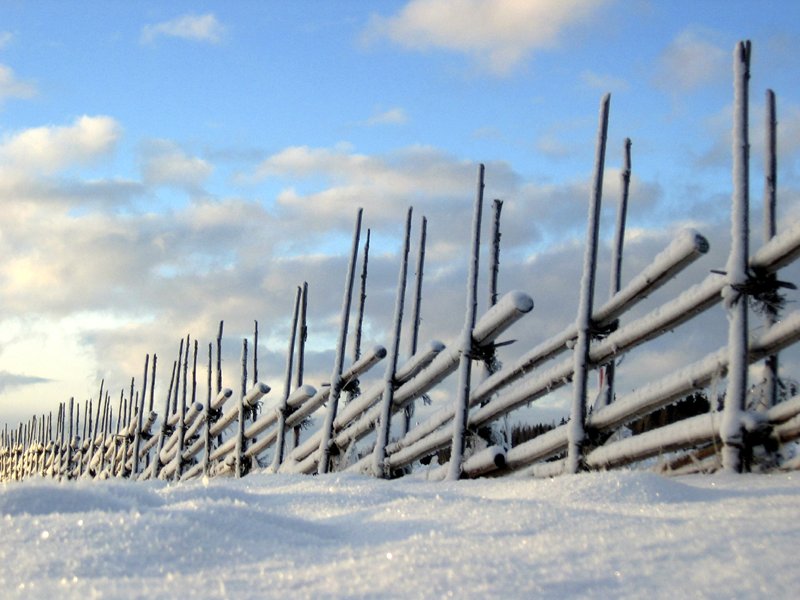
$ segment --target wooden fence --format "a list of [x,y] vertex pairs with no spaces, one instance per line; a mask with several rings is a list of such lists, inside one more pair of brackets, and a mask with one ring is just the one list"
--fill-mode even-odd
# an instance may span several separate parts
[[[659,465],[673,472],[791,468],[800,466],[788,445],[800,436],[800,397],[779,393],[778,354],[800,340],[800,310],[782,315],[781,289],[794,287],[777,279],[778,271],[800,256],[800,222],[776,235],[775,94],[767,92],[766,240],[756,252],[750,252],[748,101],[750,43],[742,41],[734,52],[734,89],[732,245],[725,271],[714,272],[643,316],[631,319],[629,310],[709,251],[709,242],[697,231],[685,231],[624,286],[620,279],[630,168],[630,142],[626,142],[621,195],[613,247],[611,297],[597,307],[594,297],[601,198],[610,98],[602,98],[577,318],[562,331],[502,366],[494,359],[499,337],[533,310],[533,298],[517,290],[497,299],[501,202],[493,203],[489,245],[489,310],[477,315],[477,287],[485,168],[480,165],[473,213],[463,329],[448,342],[418,343],[427,222],[421,221],[406,359],[400,360],[413,212],[407,214],[390,343],[361,352],[361,340],[370,238],[361,246],[361,209],[357,213],[345,282],[338,338],[329,382],[314,387],[303,382],[308,284],[297,287],[281,398],[269,399],[270,386],[257,378],[258,325],[250,357],[246,338],[242,343],[241,377],[235,390],[223,387],[221,365],[222,323],[215,343],[209,343],[205,403],[198,402],[197,366],[200,350],[198,341],[182,340],[160,412],[154,407],[157,357],[146,357],[140,386],[121,391],[116,418],[103,383],[95,401],[61,403],[55,416],[37,416],[0,436],[0,479],[6,481],[38,476],[72,479],[79,477],[188,480],[199,476],[243,475],[258,469],[281,473],[320,473],[347,470],[394,478],[423,469],[428,477],[453,479],[514,473],[544,476],[634,465],[660,455]],[[712,309],[725,311],[729,323],[728,344],[672,374],[622,395],[615,392],[615,362],[644,344]],[[497,434],[498,424],[508,413],[563,389],[572,390],[569,421],[517,445]],[[721,379],[728,382],[720,409],[713,397],[704,413],[656,425],[653,415]],[[413,406],[453,374],[456,378],[453,397],[414,425]],[[754,406],[749,400],[748,366],[765,360],[767,401]],[[591,407],[587,398],[590,372],[602,372],[603,389]],[[757,303],[766,315],[766,327],[750,328],[748,304]],[[354,292],[361,254],[360,295]],[[346,357],[347,341],[353,334],[353,356]],[[381,364],[382,376],[368,378],[368,373]],[[212,380],[216,355],[216,387]]]

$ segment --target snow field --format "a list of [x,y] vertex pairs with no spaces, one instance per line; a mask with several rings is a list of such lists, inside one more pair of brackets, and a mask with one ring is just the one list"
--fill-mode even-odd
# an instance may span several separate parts
[[529,598],[598,597],[639,598],[794,598],[800,579],[794,555],[800,527],[800,479],[796,474],[691,476],[672,480],[646,472],[619,471],[565,476],[553,480],[499,479],[435,483],[414,477],[390,482],[346,473],[317,476],[255,474],[240,480],[222,478],[172,485],[163,482],[81,481],[61,484],[41,479],[0,486],[0,584],[5,598],[268,598],[289,595],[299,598]]

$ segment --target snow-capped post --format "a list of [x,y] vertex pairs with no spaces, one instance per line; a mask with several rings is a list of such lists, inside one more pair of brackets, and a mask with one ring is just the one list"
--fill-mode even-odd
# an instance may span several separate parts
[[373,456],[373,474],[377,477],[389,478],[390,472],[385,464],[386,447],[389,442],[391,427],[392,404],[394,396],[395,384],[395,374],[397,367],[401,335],[408,265],[408,257],[410,246],[411,222],[413,209],[409,207],[406,220],[404,240],[397,285],[393,320],[392,343],[388,350],[386,366],[384,376],[384,389],[381,401],[381,409],[375,446]]
[[278,408],[278,422],[276,426],[276,431],[277,435],[275,444],[275,448],[271,468],[272,472],[276,472],[283,460],[285,447],[287,402],[291,391],[295,342],[302,293],[302,289],[299,285],[297,288],[293,305],[293,313],[287,351],[287,357],[285,371],[283,395]]
[[748,303],[744,288],[748,282],[749,241],[748,236],[749,208],[749,145],[748,122],[748,89],[750,74],[751,41],[744,41],[737,44],[733,59],[734,81],[734,120],[732,140],[733,166],[733,186],[731,220],[731,249],[726,268],[727,282],[723,295],[729,323],[728,347],[729,357],[728,380],[725,396],[721,429],[723,469],[728,472],[741,472],[743,468],[744,431],[743,418],[747,388],[748,346]]
[[[411,329],[409,337],[408,354],[409,357],[414,356],[417,351],[419,329],[421,318],[420,314],[426,243],[427,229],[427,218],[423,215],[421,219],[420,235],[418,245],[415,279],[414,294],[414,302],[412,308],[412,313],[410,321],[411,325]],[[403,410],[403,418],[401,425],[400,437],[404,436],[410,429],[412,419],[414,412],[414,401],[411,401]]]
[[[777,150],[777,136],[776,103],[774,91],[770,89],[766,91],[765,156],[764,224],[764,239],[765,243],[771,240],[776,234]],[[778,354],[768,356],[765,360],[764,369],[766,398],[768,406],[774,406],[778,401],[778,380],[779,361]],[[767,306],[765,312],[765,324],[768,329],[778,320],[778,311],[776,307]],[[775,274],[771,274],[769,279],[774,283],[777,278]]]
[[245,405],[245,397],[247,393],[247,359],[248,349],[247,338],[243,339],[241,358],[241,373],[240,394],[238,408],[238,430],[236,434],[235,455],[235,477],[239,478],[244,475],[243,468],[243,458],[246,447],[246,439],[244,435],[244,425],[246,408]]
[[134,431],[133,450],[131,476],[136,477],[139,471],[139,457],[142,429],[144,421],[143,420],[145,398],[147,390],[148,380],[149,354],[147,354],[145,360],[142,391],[137,408],[137,424]]
[[484,187],[484,163],[478,166],[478,181],[472,221],[472,230],[470,260],[468,270],[466,297],[465,320],[459,345],[460,356],[458,369],[459,373],[456,393],[451,454],[447,479],[456,481],[460,478],[467,433],[469,406],[471,367],[473,351],[473,330],[475,326],[477,307],[477,284],[479,265],[481,223]]
[[573,351],[574,372],[573,379],[573,394],[568,432],[568,451],[564,469],[566,473],[576,473],[581,469],[583,448],[585,441],[585,429],[587,382],[589,367],[589,353],[592,330],[592,316],[596,269],[600,214],[610,99],[610,94],[606,94],[601,101],[593,181],[589,206],[586,244],[580,290],[578,313],[576,321],[577,337]]
[[[304,370],[305,346],[307,338],[307,313],[308,283],[304,282],[302,286],[301,302],[299,315],[298,328],[297,359],[297,366],[295,372],[295,390],[303,386]],[[293,427],[292,444],[292,449],[296,448],[299,444],[300,434],[302,427],[299,423]]]
[[[621,280],[624,240],[629,192],[631,173],[631,138],[626,138],[624,142],[624,157],[623,168],[620,174],[621,189],[619,206],[617,214],[614,242],[612,248],[611,275],[609,294],[609,300],[621,289]],[[605,407],[612,402],[614,395],[615,362],[613,358],[603,369],[605,382],[601,390],[601,402]],[[615,322],[610,329],[615,330],[619,323]]]
[[[497,292],[499,269],[500,242],[501,238],[500,223],[503,201],[499,199],[494,199],[492,207],[492,212],[493,216],[491,229],[488,262],[488,297],[487,310],[495,305],[497,301]],[[495,352],[493,346],[489,346],[482,366],[483,380],[494,372],[494,365]]]
[[322,430],[319,450],[318,473],[323,474],[327,473],[329,468],[330,446],[333,430],[333,425],[336,415],[343,382],[342,375],[351,303],[352,299],[354,280],[355,265],[357,257],[363,209],[359,208],[357,213],[343,299],[340,321],[340,326],[333,370],[331,375],[329,400],[325,419]]

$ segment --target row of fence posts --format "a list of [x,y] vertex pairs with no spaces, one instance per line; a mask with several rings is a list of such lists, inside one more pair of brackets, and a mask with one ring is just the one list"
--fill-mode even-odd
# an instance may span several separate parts
[[[83,403],[83,420],[74,399],[59,405],[56,417],[42,415],[1,434],[0,478],[17,480],[36,474],[62,478],[111,477],[187,479],[201,475],[243,475],[261,465],[260,458],[271,447],[270,472],[325,472],[347,468],[389,478],[407,471],[411,463],[449,446],[451,459],[438,475],[451,479],[531,466],[534,474],[573,473],[589,468],[607,467],[652,455],[653,448],[685,448],[684,433],[667,431],[598,448],[597,432],[610,431],[728,373],[722,416],[684,424],[697,444],[721,440],[723,469],[741,472],[753,437],[752,415],[746,407],[748,364],[765,356],[768,397],[761,420],[761,438],[778,435],[783,442],[800,434],[800,399],[792,399],[778,407],[778,351],[800,339],[800,316],[779,320],[777,270],[800,255],[800,226],[776,235],[776,125],[774,92],[767,91],[765,246],[752,257],[749,251],[749,176],[748,91],[751,44],[742,41],[734,52],[734,98],[732,244],[726,268],[639,320],[620,326],[621,315],[709,250],[707,240],[695,231],[682,234],[626,287],[621,284],[622,255],[631,171],[631,141],[625,139],[620,199],[612,248],[610,298],[601,308],[593,306],[599,242],[599,226],[610,103],[608,94],[601,101],[578,310],[574,324],[502,368],[496,360],[497,337],[534,308],[530,296],[512,291],[498,301],[501,200],[494,200],[490,234],[487,312],[478,317],[478,279],[485,168],[479,165],[471,229],[464,323],[460,334],[448,345],[436,340],[418,348],[427,220],[421,219],[406,362],[400,360],[413,212],[407,209],[389,347],[378,346],[361,353],[370,230],[364,244],[350,368],[345,367],[362,224],[362,209],[357,211],[345,282],[334,361],[329,383],[315,388],[304,383],[304,359],[307,330],[308,283],[296,287],[281,397],[265,411],[258,410],[271,388],[258,377],[258,321],[253,334],[252,383],[248,383],[248,340],[243,338],[237,402],[223,410],[235,393],[222,385],[222,321],[216,338],[216,391],[212,390],[214,347],[208,344],[206,403],[197,402],[198,340],[181,339],[158,427],[154,403],[157,357],[145,357],[141,390],[121,390],[116,419],[103,381],[97,398]],[[723,300],[729,323],[728,347],[664,381],[617,400],[615,393],[615,359]],[[569,422],[537,439],[511,448],[508,439],[479,453],[472,447],[476,430],[569,383],[573,387]],[[452,373],[458,373],[453,401],[412,428],[414,403]],[[768,298],[765,335],[755,341],[749,339],[748,298]],[[590,370],[602,373],[596,412],[586,413]],[[359,378],[384,358],[384,375],[375,385],[362,389]],[[321,427],[301,444],[300,433],[310,417],[324,407]],[[353,456],[355,444],[374,432],[372,451]],[[571,358],[544,371],[542,365],[570,348]],[[394,414],[400,414],[398,439],[390,438]],[[483,364],[478,377],[472,369],[475,360]]]

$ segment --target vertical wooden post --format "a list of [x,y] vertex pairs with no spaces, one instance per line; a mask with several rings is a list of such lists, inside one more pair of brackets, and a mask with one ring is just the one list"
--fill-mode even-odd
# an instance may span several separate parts
[[728,472],[741,472],[743,467],[744,434],[743,419],[747,387],[748,349],[748,301],[743,289],[748,280],[748,264],[749,252],[748,233],[749,211],[749,144],[748,121],[748,93],[751,46],[749,41],[737,43],[733,59],[734,77],[733,176],[733,186],[731,220],[731,249],[727,265],[728,284],[723,294],[729,322],[728,350],[729,354],[728,378],[721,429],[723,469]]
[[223,380],[222,373],[222,342],[224,321],[220,320],[216,343],[217,356],[216,367],[216,392],[217,394],[221,393]]
[[343,370],[343,366],[354,280],[355,263],[357,257],[363,209],[358,208],[354,230],[340,319],[340,326],[334,364],[330,382],[331,388],[328,403],[328,408],[323,426],[319,450],[318,474],[326,474],[329,468],[330,448],[334,422],[337,412],[339,400],[343,383],[341,377]]
[[[775,93],[771,90],[767,90],[766,94],[765,153],[764,225],[764,241],[768,243],[776,234],[777,156],[777,129]],[[772,354],[765,359],[765,392],[768,407],[777,404],[779,387],[779,361],[778,354]],[[776,307],[767,306],[765,313],[765,324],[768,329],[777,322],[779,315]],[[776,273],[769,277],[773,282],[777,279]]]
[[[617,216],[614,241],[612,249],[611,274],[609,298],[613,297],[621,288],[621,280],[624,240],[631,173],[631,138],[626,138],[624,144],[624,164],[620,175],[621,183],[621,190],[620,201]],[[615,367],[615,361],[613,358],[603,369],[605,381],[604,386],[601,390],[601,396],[600,401],[603,406],[607,406],[613,401],[614,395]],[[617,323],[612,327],[616,329]]]
[[254,387],[258,382],[258,321],[254,319],[254,331],[253,354],[253,366],[252,383]]
[[158,362],[158,357],[153,353],[153,365],[152,370],[150,373],[150,398],[147,402],[147,412],[149,413],[153,412],[153,397],[155,393],[156,387],[156,362]]
[[[497,301],[498,290],[499,261],[500,241],[501,237],[500,226],[500,221],[503,202],[500,198],[493,201],[493,216],[491,229],[488,262],[488,297],[487,310],[495,305]],[[483,379],[491,375],[494,371],[493,365],[495,358],[495,351],[491,348],[482,365]]]
[[470,260],[468,267],[465,319],[459,346],[460,356],[454,415],[450,462],[447,477],[450,481],[460,479],[466,441],[468,421],[472,354],[473,354],[473,330],[476,322],[477,306],[477,283],[479,266],[480,236],[484,187],[485,165],[480,164],[478,170],[478,182],[473,215]]
[[[352,364],[354,364],[360,359],[361,351],[363,324],[366,296],[366,287],[368,268],[370,237],[371,232],[368,227],[366,235],[360,280],[360,288],[359,299],[356,311],[356,322],[354,330],[352,353]],[[355,385],[349,388],[347,392],[347,402],[352,401],[356,396],[358,391]]]
[[213,344],[209,342],[208,349],[207,387],[207,399],[204,411],[205,412],[204,441],[205,453],[203,459],[203,475],[208,477],[209,471],[209,462],[211,450],[211,414],[212,392],[213,353]]
[[[424,275],[424,267],[427,231],[427,220],[425,216],[422,216],[421,223],[416,266],[414,293],[414,301],[412,306],[411,325],[411,329],[409,338],[408,355],[410,357],[416,353],[418,345],[419,329],[421,318],[420,314],[421,308],[422,287]],[[404,436],[410,430],[411,424],[411,420],[415,411],[415,401],[413,400],[406,405],[403,411],[403,419],[401,423],[400,437]]]
[[150,477],[154,479],[158,477],[161,467],[160,453],[163,448],[166,437],[170,434],[172,430],[169,424],[170,408],[170,404],[172,393],[173,385],[175,385],[176,373],[178,370],[178,365],[176,361],[173,361],[173,368],[168,393],[165,400],[161,426],[159,433],[158,441],[155,448],[154,457],[151,466]]
[[[308,289],[308,283],[304,282],[302,287],[301,301],[298,328],[297,361],[297,366],[295,374],[295,390],[303,385],[304,371],[305,345],[307,338],[307,311]],[[296,448],[299,444],[301,425],[297,424],[293,429],[292,442],[292,449]]]
[[[185,432],[186,434],[185,420],[187,401],[188,375],[188,364],[190,344],[190,336],[187,334],[183,367],[183,387],[181,400],[178,413],[176,450],[174,459],[175,463],[175,469],[173,475],[174,481],[179,481],[182,473],[182,456],[185,444]],[[196,373],[197,341],[195,340],[194,362],[192,390],[192,399],[194,397],[196,382],[194,380]]]
[[245,444],[244,429],[245,415],[246,409],[244,399],[246,395],[247,377],[247,361],[248,347],[247,340],[245,337],[243,341],[241,359],[241,377],[240,392],[238,408],[238,431],[236,435],[235,456],[235,477],[240,479],[244,474],[244,453],[246,449]]
[[139,457],[141,438],[141,431],[144,423],[143,418],[145,403],[145,397],[147,392],[148,380],[149,356],[147,353],[144,367],[142,392],[137,407],[137,423],[134,432],[132,458],[131,477],[134,478],[139,474]]
[[72,447],[74,434],[73,429],[74,401],[74,397],[71,397],[69,401],[69,417],[68,440],[66,451],[66,478],[71,480],[72,458]]
[[599,231],[599,224],[610,99],[610,95],[606,93],[601,102],[592,191],[589,206],[586,243],[576,326],[578,334],[576,343],[573,350],[574,368],[571,413],[568,429],[568,447],[565,472],[576,473],[581,469],[585,432],[586,402],[593,304]]
[[293,305],[293,313],[287,351],[287,358],[285,371],[283,396],[278,407],[278,422],[276,428],[277,437],[276,438],[273,460],[271,467],[272,472],[277,472],[283,460],[285,447],[287,402],[291,389],[295,341],[302,293],[302,289],[299,285],[297,288]]
[[385,464],[385,451],[389,441],[391,426],[391,416],[395,385],[395,373],[397,366],[401,334],[408,265],[412,212],[412,208],[408,208],[403,249],[398,277],[393,322],[392,344],[389,349],[384,377],[384,390],[381,400],[381,412],[373,458],[373,471],[375,476],[388,478],[390,474]]

